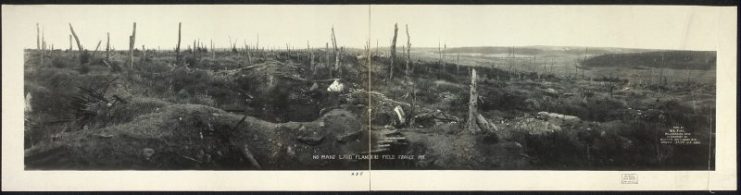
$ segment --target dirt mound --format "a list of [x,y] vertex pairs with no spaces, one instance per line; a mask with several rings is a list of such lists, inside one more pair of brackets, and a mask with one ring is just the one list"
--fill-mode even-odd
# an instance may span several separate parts
[[150,113],[137,116],[130,122],[99,128],[63,133],[59,139],[26,150],[26,165],[28,169],[60,168],[65,169],[227,169],[320,169],[330,167],[343,167],[349,169],[357,169],[365,165],[349,166],[337,166],[337,163],[356,163],[348,161],[330,161],[312,160],[313,154],[339,154],[360,153],[364,148],[362,142],[361,124],[355,115],[345,110],[333,110],[313,122],[270,123],[253,117],[236,115],[209,106],[186,104],[176,104],[167,106]]

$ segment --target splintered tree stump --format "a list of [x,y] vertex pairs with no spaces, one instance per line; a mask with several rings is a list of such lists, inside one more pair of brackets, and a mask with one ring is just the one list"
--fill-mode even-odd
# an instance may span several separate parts
[[471,70],[471,82],[470,86],[469,107],[468,116],[467,120],[466,129],[467,130],[472,133],[475,134],[479,133],[482,130],[478,127],[477,122],[477,113],[478,115],[477,106],[477,100],[478,94],[476,88],[477,84],[477,75],[476,70],[475,68]]

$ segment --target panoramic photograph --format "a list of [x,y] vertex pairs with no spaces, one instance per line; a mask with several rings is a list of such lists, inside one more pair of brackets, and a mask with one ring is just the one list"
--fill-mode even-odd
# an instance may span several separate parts
[[[691,26],[684,20],[665,20],[687,17],[688,12],[672,12],[659,16],[641,17],[643,13],[614,12],[610,17],[581,17],[546,8],[511,9],[483,6],[356,6],[259,6],[192,8],[156,14],[157,7],[138,7],[136,12],[115,11],[111,8],[88,11],[92,14],[111,12],[110,17],[42,17],[34,23],[23,23],[27,43],[23,46],[24,170],[591,170],[598,171],[637,170],[715,170],[717,53],[713,46],[701,47],[685,38],[710,33],[701,22]],[[193,10],[212,11],[206,19]],[[530,11],[553,17],[529,17]],[[583,9],[585,15],[600,10]]]

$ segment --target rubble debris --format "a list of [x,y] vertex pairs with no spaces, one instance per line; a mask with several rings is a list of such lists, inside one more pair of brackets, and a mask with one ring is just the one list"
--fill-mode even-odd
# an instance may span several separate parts
[[576,116],[560,114],[558,113],[552,113],[541,111],[543,112],[538,112],[538,116],[539,116],[546,119],[560,119],[564,121],[569,121],[576,122],[580,121],[580,118]]
[[327,89],[328,92],[342,92],[344,89],[344,84],[340,83],[339,80],[340,79],[335,79],[333,82]]

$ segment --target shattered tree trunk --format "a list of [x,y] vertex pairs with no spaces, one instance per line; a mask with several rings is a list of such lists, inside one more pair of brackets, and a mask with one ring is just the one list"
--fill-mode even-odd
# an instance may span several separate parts
[[36,23],[36,31],[37,36],[36,39],[37,37],[36,43],[37,41],[37,50],[40,50],[41,46],[40,45],[40,28],[38,23]]
[[106,50],[106,56],[105,60],[108,61],[110,61],[110,33],[107,33],[107,37]]
[[394,26],[394,32],[393,37],[391,43],[390,52],[390,56],[389,75],[389,80],[393,79],[394,65],[395,60],[396,56],[396,43],[398,28],[397,24],[396,23]]
[[310,62],[311,78],[313,79],[316,72],[315,61],[314,63],[315,58],[313,50],[312,51],[310,45],[307,40],[307,51],[309,52],[310,58]]
[[212,61],[215,61],[215,53],[213,41],[211,39],[210,44],[211,53]]
[[[245,54],[247,58],[247,62],[249,66],[250,65],[252,64],[252,51],[251,51],[249,46],[246,42],[245,40],[244,46],[245,52],[247,54]],[[215,60],[215,57],[214,58]]]
[[69,24],[70,30],[76,42],[79,52],[78,56],[79,56],[81,63],[84,63],[83,54],[84,50],[80,42],[79,38],[75,32],[70,22]]
[[181,63],[181,56],[180,52],[181,42],[181,26],[182,26],[180,22],[179,21],[178,28],[178,39],[176,47],[176,65],[180,65]]
[[100,45],[102,42],[102,40],[99,40],[99,41],[96,46],[96,47],[91,56],[94,57],[96,56],[99,50],[100,46]]
[[411,64],[411,59],[410,54],[411,48],[410,33],[409,35],[408,25],[405,25],[406,34],[407,38],[406,57],[405,65],[405,69],[407,77],[411,74],[411,70],[410,68]]
[[445,59],[445,55],[444,51],[447,49],[447,45],[445,42],[442,50],[440,50],[440,57],[441,65],[440,74],[442,75],[445,71],[446,63]]
[[438,63],[440,66],[440,68],[437,74],[438,79],[439,78],[441,74],[443,69],[442,54],[442,49],[439,41],[438,44],[438,54],[439,56]]
[[329,43],[327,42],[325,42],[325,61],[324,65],[325,67],[323,68],[329,68],[329,63],[330,59],[329,54]]
[[73,49],[73,40],[72,35],[69,35],[69,50],[67,51],[72,51]]
[[129,68],[132,69],[133,69],[133,61],[134,63],[133,57],[134,59],[133,55],[135,42],[136,28],[136,24],[134,21],[133,25],[133,29],[132,34],[129,38],[130,42],[129,47]]
[[46,50],[46,45],[44,33],[42,30],[41,37],[41,45],[40,60],[40,64],[44,65]]
[[145,45],[142,45],[142,53],[141,60],[139,61],[144,62],[146,59],[147,55],[146,51],[147,53]]
[[477,115],[478,117],[477,104],[478,94],[476,90],[477,82],[477,74],[475,68],[473,68],[471,72],[471,80],[470,89],[469,104],[468,117],[466,125],[466,130],[474,134],[478,133],[482,130],[478,127],[477,122]]
[[456,56],[456,73],[457,75],[460,71],[460,53],[457,53]]
[[339,49],[337,46],[336,38],[334,29],[332,26],[331,31],[331,35],[332,35],[331,39],[333,44],[335,59],[334,72],[338,73],[337,77],[339,77],[339,71],[340,67],[339,66],[339,62],[340,58]]

